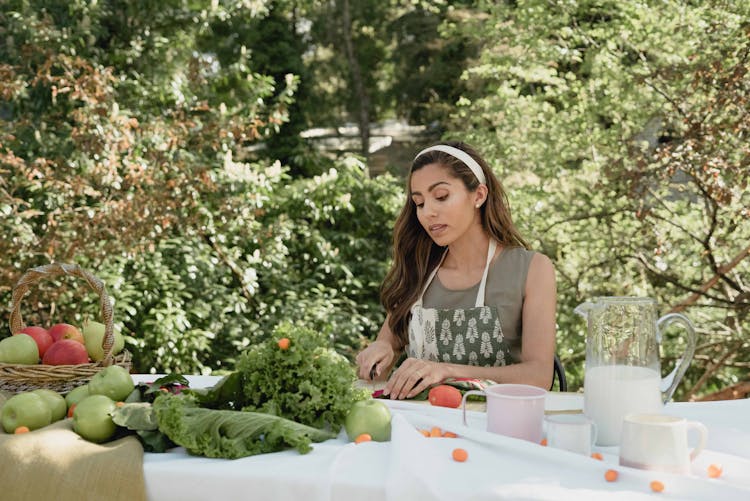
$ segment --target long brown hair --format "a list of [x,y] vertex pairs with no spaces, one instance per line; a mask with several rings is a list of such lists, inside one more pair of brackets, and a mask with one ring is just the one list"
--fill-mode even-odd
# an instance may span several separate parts
[[[435,244],[418,221],[415,205],[411,198],[411,178],[414,172],[429,164],[438,164],[448,168],[454,177],[461,180],[471,193],[481,184],[470,168],[458,159],[442,151],[429,151],[413,160],[406,184],[406,201],[394,225],[393,240],[393,263],[381,286],[381,300],[389,316],[389,326],[403,349],[408,343],[408,325],[411,307],[415,303],[425,284],[429,273],[438,263],[445,249]],[[476,160],[484,172],[487,182],[488,193],[486,202],[480,207],[483,230],[505,247],[529,247],[512,222],[508,200],[503,187],[485,160],[470,146],[462,142],[441,142],[462,150]]]

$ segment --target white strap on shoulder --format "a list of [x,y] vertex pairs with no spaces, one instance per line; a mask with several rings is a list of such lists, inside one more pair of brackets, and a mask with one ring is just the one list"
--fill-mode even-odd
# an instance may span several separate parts
[[493,256],[496,250],[497,244],[495,240],[491,236],[490,239],[486,262],[482,278],[480,284],[475,303],[475,307],[479,307],[484,306],[484,302],[486,285],[488,274],[489,267]]

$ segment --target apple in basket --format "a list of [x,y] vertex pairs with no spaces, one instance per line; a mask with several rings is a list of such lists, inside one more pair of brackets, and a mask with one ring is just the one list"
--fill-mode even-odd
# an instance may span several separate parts
[[50,327],[48,331],[50,335],[55,343],[64,339],[71,339],[84,344],[84,339],[83,335],[79,329],[71,324],[63,323],[59,323]]
[[39,360],[39,350],[37,344],[33,338],[26,334],[17,334],[0,340],[0,363],[13,364],[37,364]]
[[43,357],[47,349],[55,342],[46,329],[38,326],[29,326],[20,330],[17,334],[26,334],[32,337],[37,344],[39,352],[39,357]]
[[8,399],[5,403],[0,414],[0,420],[6,433],[13,433],[18,427],[25,426],[30,430],[34,430],[49,425],[52,421],[52,413],[48,405],[42,397],[32,392],[23,392],[15,395]]
[[116,430],[116,426],[112,420],[111,413],[116,409],[116,405],[115,401],[104,395],[90,395],[81,400],[75,407],[73,413],[73,430],[86,440],[98,443],[107,441],[113,436]]
[[80,342],[70,339],[61,339],[53,344],[46,352],[41,362],[46,365],[75,365],[88,363],[88,354],[84,345]]
[[[93,321],[88,321],[83,324],[82,331],[85,345],[91,360],[98,362],[104,359],[104,350],[102,346],[105,334],[105,325],[99,322]],[[120,331],[115,329],[113,333],[114,338],[112,354],[117,356],[124,348],[124,339]]]

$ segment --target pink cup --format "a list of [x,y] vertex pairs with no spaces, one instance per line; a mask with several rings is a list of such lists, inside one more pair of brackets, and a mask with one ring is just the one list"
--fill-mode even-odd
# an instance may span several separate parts
[[497,384],[489,387],[484,390],[470,390],[465,393],[462,400],[463,416],[463,423],[467,426],[466,415],[466,400],[469,395],[474,394],[486,396],[487,431],[525,440],[537,443],[541,441],[543,434],[543,426],[545,399],[547,391],[538,387],[521,384]]

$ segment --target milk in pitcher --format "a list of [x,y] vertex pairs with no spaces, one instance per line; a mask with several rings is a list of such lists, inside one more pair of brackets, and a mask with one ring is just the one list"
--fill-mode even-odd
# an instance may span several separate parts
[[596,423],[598,431],[597,444],[601,446],[619,445],[623,419],[630,412],[647,413],[660,413],[663,407],[659,373],[655,370],[645,367],[621,365],[605,365],[587,369],[585,373],[584,388],[584,414]]

